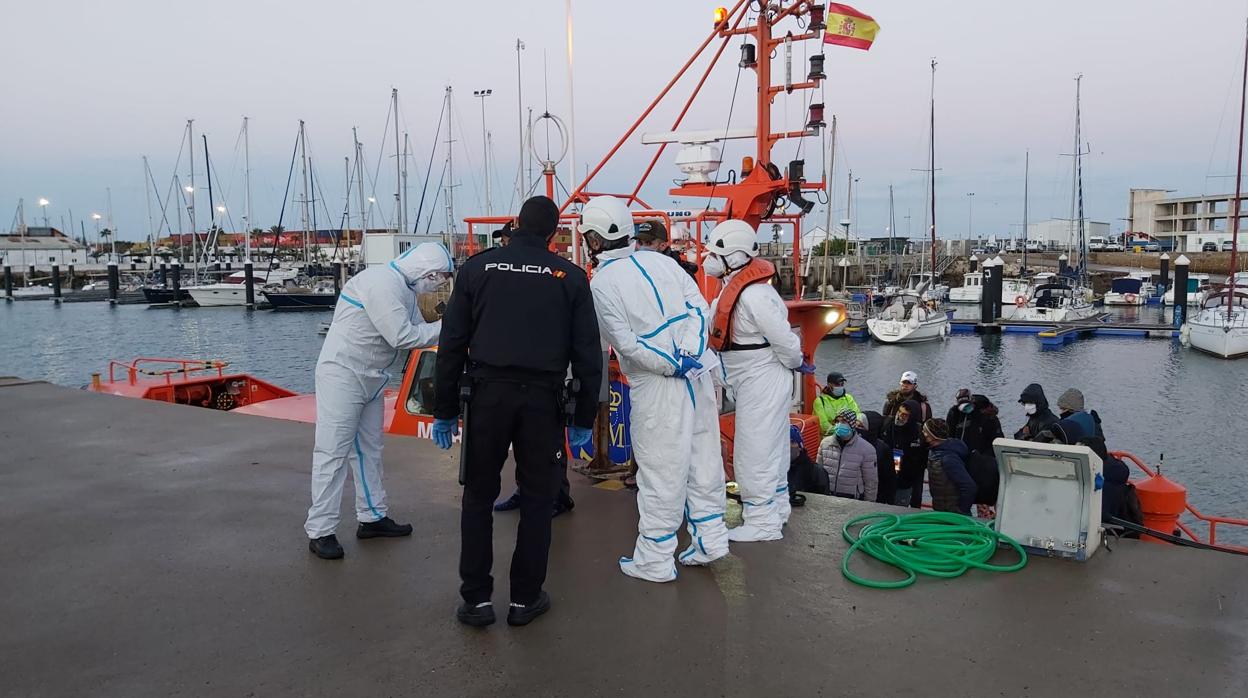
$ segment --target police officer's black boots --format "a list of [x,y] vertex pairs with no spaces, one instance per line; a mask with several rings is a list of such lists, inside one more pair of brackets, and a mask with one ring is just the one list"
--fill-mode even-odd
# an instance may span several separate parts
[[309,550],[321,559],[340,559],[344,557],[344,553],[343,549],[337,540],[336,535],[332,534],[322,537],[309,540]]
[[458,607],[456,615],[459,621],[470,626],[477,627],[483,627],[491,625],[495,622],[496,618],[492,604],[488,602],[472,605],[465,602]]
[[357,538],[364,539],[379,537],[402,537],[412,535],[413,527],[409,524],[398,524],[387,516],[375,522],[360,523],[357,529]]
[[510,604],[507,621],[510,626],[524,626],[551,609],[551,601],[549,595],[546,591],[542,591],[536,601],[526,605],[522,605],[514,603]]

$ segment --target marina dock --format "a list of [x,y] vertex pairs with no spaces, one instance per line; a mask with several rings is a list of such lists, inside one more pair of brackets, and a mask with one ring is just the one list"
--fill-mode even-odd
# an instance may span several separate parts
[[[957,580],[922,579],[912,588],[889,592],[856,587],[840,575],[843,521],[877,505],[815,496],[795,512],[783,542],[733,545],[733,556],[706,569],[681,569],[677,583],[654,586],[619,574],[615,560],[631,550],[637,517],[632,493],[594,488],[574,475],[575,511],[556,520],[548,584],[554,611],[527,628],[470,629],[456,623],[459,490],[455,455],[416,438],[386,437],[387,488],[393,516],[416,526],[412,539],[356,541],[349,494],[340,533],[348,557],[332,563],[310,556],[302,528],[308,497],[312,426],[110,396],[16,379],[0,379],[0,522],[9,556],[0,583],[5,695],[691,695],[1241,696],[1248,676],[1248,557],[1121,540],[1086,564],[1035,558],[1018,574],[971,573]],[[496,518],[496,609],[506,610],[506,572],[517,517],[500,513]],[[889,573],[862,560],[860,571]]]

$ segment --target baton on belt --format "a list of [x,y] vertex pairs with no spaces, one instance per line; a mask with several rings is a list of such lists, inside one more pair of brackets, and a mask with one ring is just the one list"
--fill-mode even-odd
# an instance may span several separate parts
[[460,387],[460,398],[462,422],[460,451],[458,481],[461,486],[466,485],[467,451],[467,434],[469,419],[469,410],[472,391],[471,385],[466,376]]

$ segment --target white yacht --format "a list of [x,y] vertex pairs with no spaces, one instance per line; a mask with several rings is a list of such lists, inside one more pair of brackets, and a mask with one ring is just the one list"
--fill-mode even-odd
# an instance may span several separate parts
[[914,343],[940,339],[950,333],[949,314],[939,308],[937,302],[910,290],[902,290],[880,313],[878,317],[867,319],[867,327],[871,336],[878,341],[885,343]]
[[963,274],[963,286],[950,289],[949,294],[949,301],[953,303],[980,303],[983,296],[983,284],[984,280],[983,273],[977,271]]
[[1045,283],[1036,286],[1028,305],[1018,307],[1012,317],[1013,320],[1024,321],[1053,322],[1060,323],[1087,319],[1096,315],[1096,309],[1088,299],[1086,290],[1081,287],[1073,287],[1059,283]]
[[[1203,273],[1192,273],[1188,275],[1187,286],[1187,298],[1186,305],[1191,306],[1200,306],[1202,297],[1209,290],[1210,275]],[[1174,305],[1175,291],[1172,283],[1163,295],[1163,305],[1170,306]]]
[[[186,289],[192,298],[200,307],[246,306],[245,271],[236,271],[220,282],[201,285]],[[254,286],[257,291],[262,288],[285,285],[288,281],[294,281],[298,274],[297,270],[280,268],[267,271],[253,271]]]
[[1191,315],[1181,328],[1180,337],[1183,343],[1203,352],[1227,359],[1248,356],[1248,288],[1233,285],[1213,290],[1203,299],[1200,309]]

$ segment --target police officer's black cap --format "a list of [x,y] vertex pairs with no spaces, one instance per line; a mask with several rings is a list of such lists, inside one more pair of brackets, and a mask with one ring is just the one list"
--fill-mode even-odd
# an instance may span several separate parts
[[513,234],[513,221],[508,221],[503,227],[493,232],[492,235],[493,239],[508,238]]
[[523,203],[518,219],[518,230],[546,237],[553,234],[558,226],[559,212],[557,205],[549,198],[545,196],[534,196]]
[[669,240],[668,232],[664,224],[658,220],[645,220],[636,225],[633,238],[644,241],[661,241],[665,242]]

